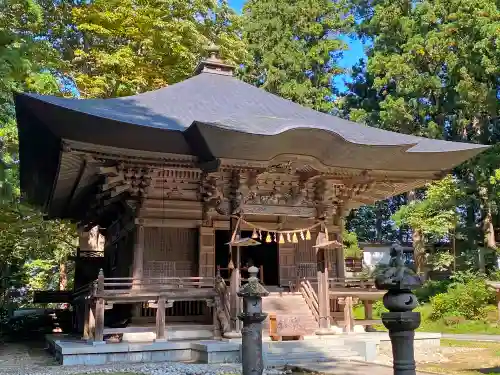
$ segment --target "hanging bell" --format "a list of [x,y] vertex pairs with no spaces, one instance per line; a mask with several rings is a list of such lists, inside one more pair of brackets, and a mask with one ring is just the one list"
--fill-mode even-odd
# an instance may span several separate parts
[[281,233],[279,238],[279,242],[280,244],[284,244],[285,243],[285,239],[283,234]]
[[311,234],[309,230],[307,230],[306,235],[306,240],[311,240]]
[[257,239],[258,237],[257,231],[254,227],[251,238],[253,239]]
[[265,241],[267,243],[271,243],[272,241],[272,239],[270,234],[268,231]]
[[298,240],[297,235],[298,234],[294,233],[293,232],[292,243],[298,243]]
[[233,262],[232,259],[231,259],[228,264],[228,269],[233,270],[235,267]]
[[287,233],[287,242],[291,243],[292,242],[290,233]]
[[304,240],[305,240],[305,236],[303,231],[301,231],[300,234],[301,239]]

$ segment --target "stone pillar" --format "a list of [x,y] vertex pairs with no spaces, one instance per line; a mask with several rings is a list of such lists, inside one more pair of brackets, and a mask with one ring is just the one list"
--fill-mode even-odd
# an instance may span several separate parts
[[375,281],[377,289],[388,290],[383,299],[384,306],[390,311],[382,314],[382,321],[384,325],[388,330],[392,345],[394,375],[416,375],[416,366],[414,356],[414,340],[415,330],[419,327],[421,319],[420,313],[411,311],[418,306],[417,297],[410,291],[421,285],[421,279],[410,269],[405,266],[403,256],[403,248],[398,244],[391,246],[391,259],[389,267],[385,272],[377,277]]
[[248,271],[250,275],[248,282],[245,286],[240,289],[238,296],[243,298],[243,312],[237,316],[243,322],[242,337],[242,375],[262,375],[264,370],[262,342],[262,322],[266,319],[267,314],[262,312],[262,297],[269,295],[269,293],[259,282],[257,277],[258,271],[258,267],[250,267]]

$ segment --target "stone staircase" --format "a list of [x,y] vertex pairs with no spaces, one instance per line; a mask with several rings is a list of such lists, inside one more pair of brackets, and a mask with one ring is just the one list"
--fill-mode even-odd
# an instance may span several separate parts
[[[263,298],[263,311],[269,314],[274,312],[278,317],[287,318],[298,318],[301,326],[305,331],[306,335],[313,335],[318,328],[318,324],[313,315],[304,298],[301,293],[287,293],[271,292],[268,296]],[[269,336],[269,319],[266,319],[263,323],[263,332],[264,336]]]

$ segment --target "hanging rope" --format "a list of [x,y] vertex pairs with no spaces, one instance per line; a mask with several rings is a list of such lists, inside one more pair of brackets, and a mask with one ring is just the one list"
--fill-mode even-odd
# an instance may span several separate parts
[[245,220],[241,217],[239,217],[238,224],[244,223],[249,226],[253,229],[259,230],[263,232],[267,232],[279,234],[296,234],[302,232],[310,231],[324,224],[322,223],[324,222],[318,222],[310,226],[302,228],[298,228],[289,230],[283,230],[271,229],[254,224]]
[[245,220],[240,216],[231,216],[234,218],[238,218],[238,221],[232,235],[231,241],[234,241],[242,223],[244,223],[253,229],[252,238],[261,240],[263,239],[262,232],[266,232],[265,239],[265,243],[276,242],[283,244],[287,242],[292,243],[298,243],[299,235],[301,240],[311,240],[311,235],[310,231],[320,226],[324,227],[324,223],[321,221],[307,227],[288,230],[275,229],[271,229],[251,223]]

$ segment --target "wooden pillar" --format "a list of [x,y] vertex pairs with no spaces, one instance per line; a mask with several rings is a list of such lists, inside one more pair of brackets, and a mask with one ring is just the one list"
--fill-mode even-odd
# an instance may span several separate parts
[[214,277],[216,272],[215,261],[215,232],[213,227],[209,226],[201,226],[199,229],[199,268],[198,273],[199,277]]
[[[365,320],[373,320],[373,301],[365,300],[363,302],[364,306],[365,316]],[[366,325],[366,329],[364,329],[368,332],[372,330],[372,326],[370,325]]]
[[105,300],[101,297],[104,290],[104,274],[102,269],[101,269],[98,276],[97,285],[97,297],[95,311],[95,329],[94,340],[98,342],[103,341],[104,337],[104,322],[105,304]]
[[344,298],[344,318],[345,330],[348,334],[349,333],[353,332],[354,327],[353,306],[353,300],[352,296],[348,296]]
[[[144,261],[144,226],[139,223],[136,227],[135,243],[134,244],[133,260],[132,277],[133,277],[132,284],[132,289],[138,289],[141,285],[141,281],[143,277]],[[132,312],[132,317],[140,317],[141,311],[142,303],[135,303]]]
[[95,335],[96,321],[95,323],[96,310],[96,306],[89,303],[89,339],[94,339]]
[[165,325],[166,305],[166,301],[165,297],[159,297],[157,305],[156,318],[156,341],[164,341],[165,339]]
[[[343,245],[342,247],[336,249],[337,261],[337,278],[340,279],[345,279],[346,277],[345,264],[345,253]],[[339,215],[338,220],[338,224],[340,228],[340,232],[337,234],[337,238],[338,242],[343,243],[342,233],[344,229],[345,225],[344,217]]]
[[133,263],[132,277],[135,279],[143,279],[144,257],[144,226],[140,224],[136,226],[136,235],[134,248]]
[[319,318],[319,326],[320,330],[329,329],[330,325],[329,291],[328,270],[326,255],[326,250],[323,248],[318,248],[317,253],[317,267],[318,289]]
[[[241,308],[240,299],[237,295],[241,282],[241,278],[239,266],[240,266],[240,251],[239,247],[231,247],[231,259],[233,263],[235,268],[232,270],[230,278],[230,304],[231,326],[231,331],[239,333],[241,329],[241,323],[237,316],[240,312]],[[230,220],[230,235],[232,235],[236,227],[238,219],[231,217]]]
[[496,292],[497,305],[498,309],[498,320],[500,323],[500,290],[499,288]]
[[81,337],[85,340],[89,340],[91,336],[90,325],[90,320],[92,312],[90,304],[90,301],[85,300],[84,303],[84,318],[83,337]]
[[98,298],[96,302],[96,306],[95,310],[96,314],[95,319],[95,331],[94,340],[98,342],[100,342],[104,340],[104,318],[105,306],[105,302],[103,298]]

